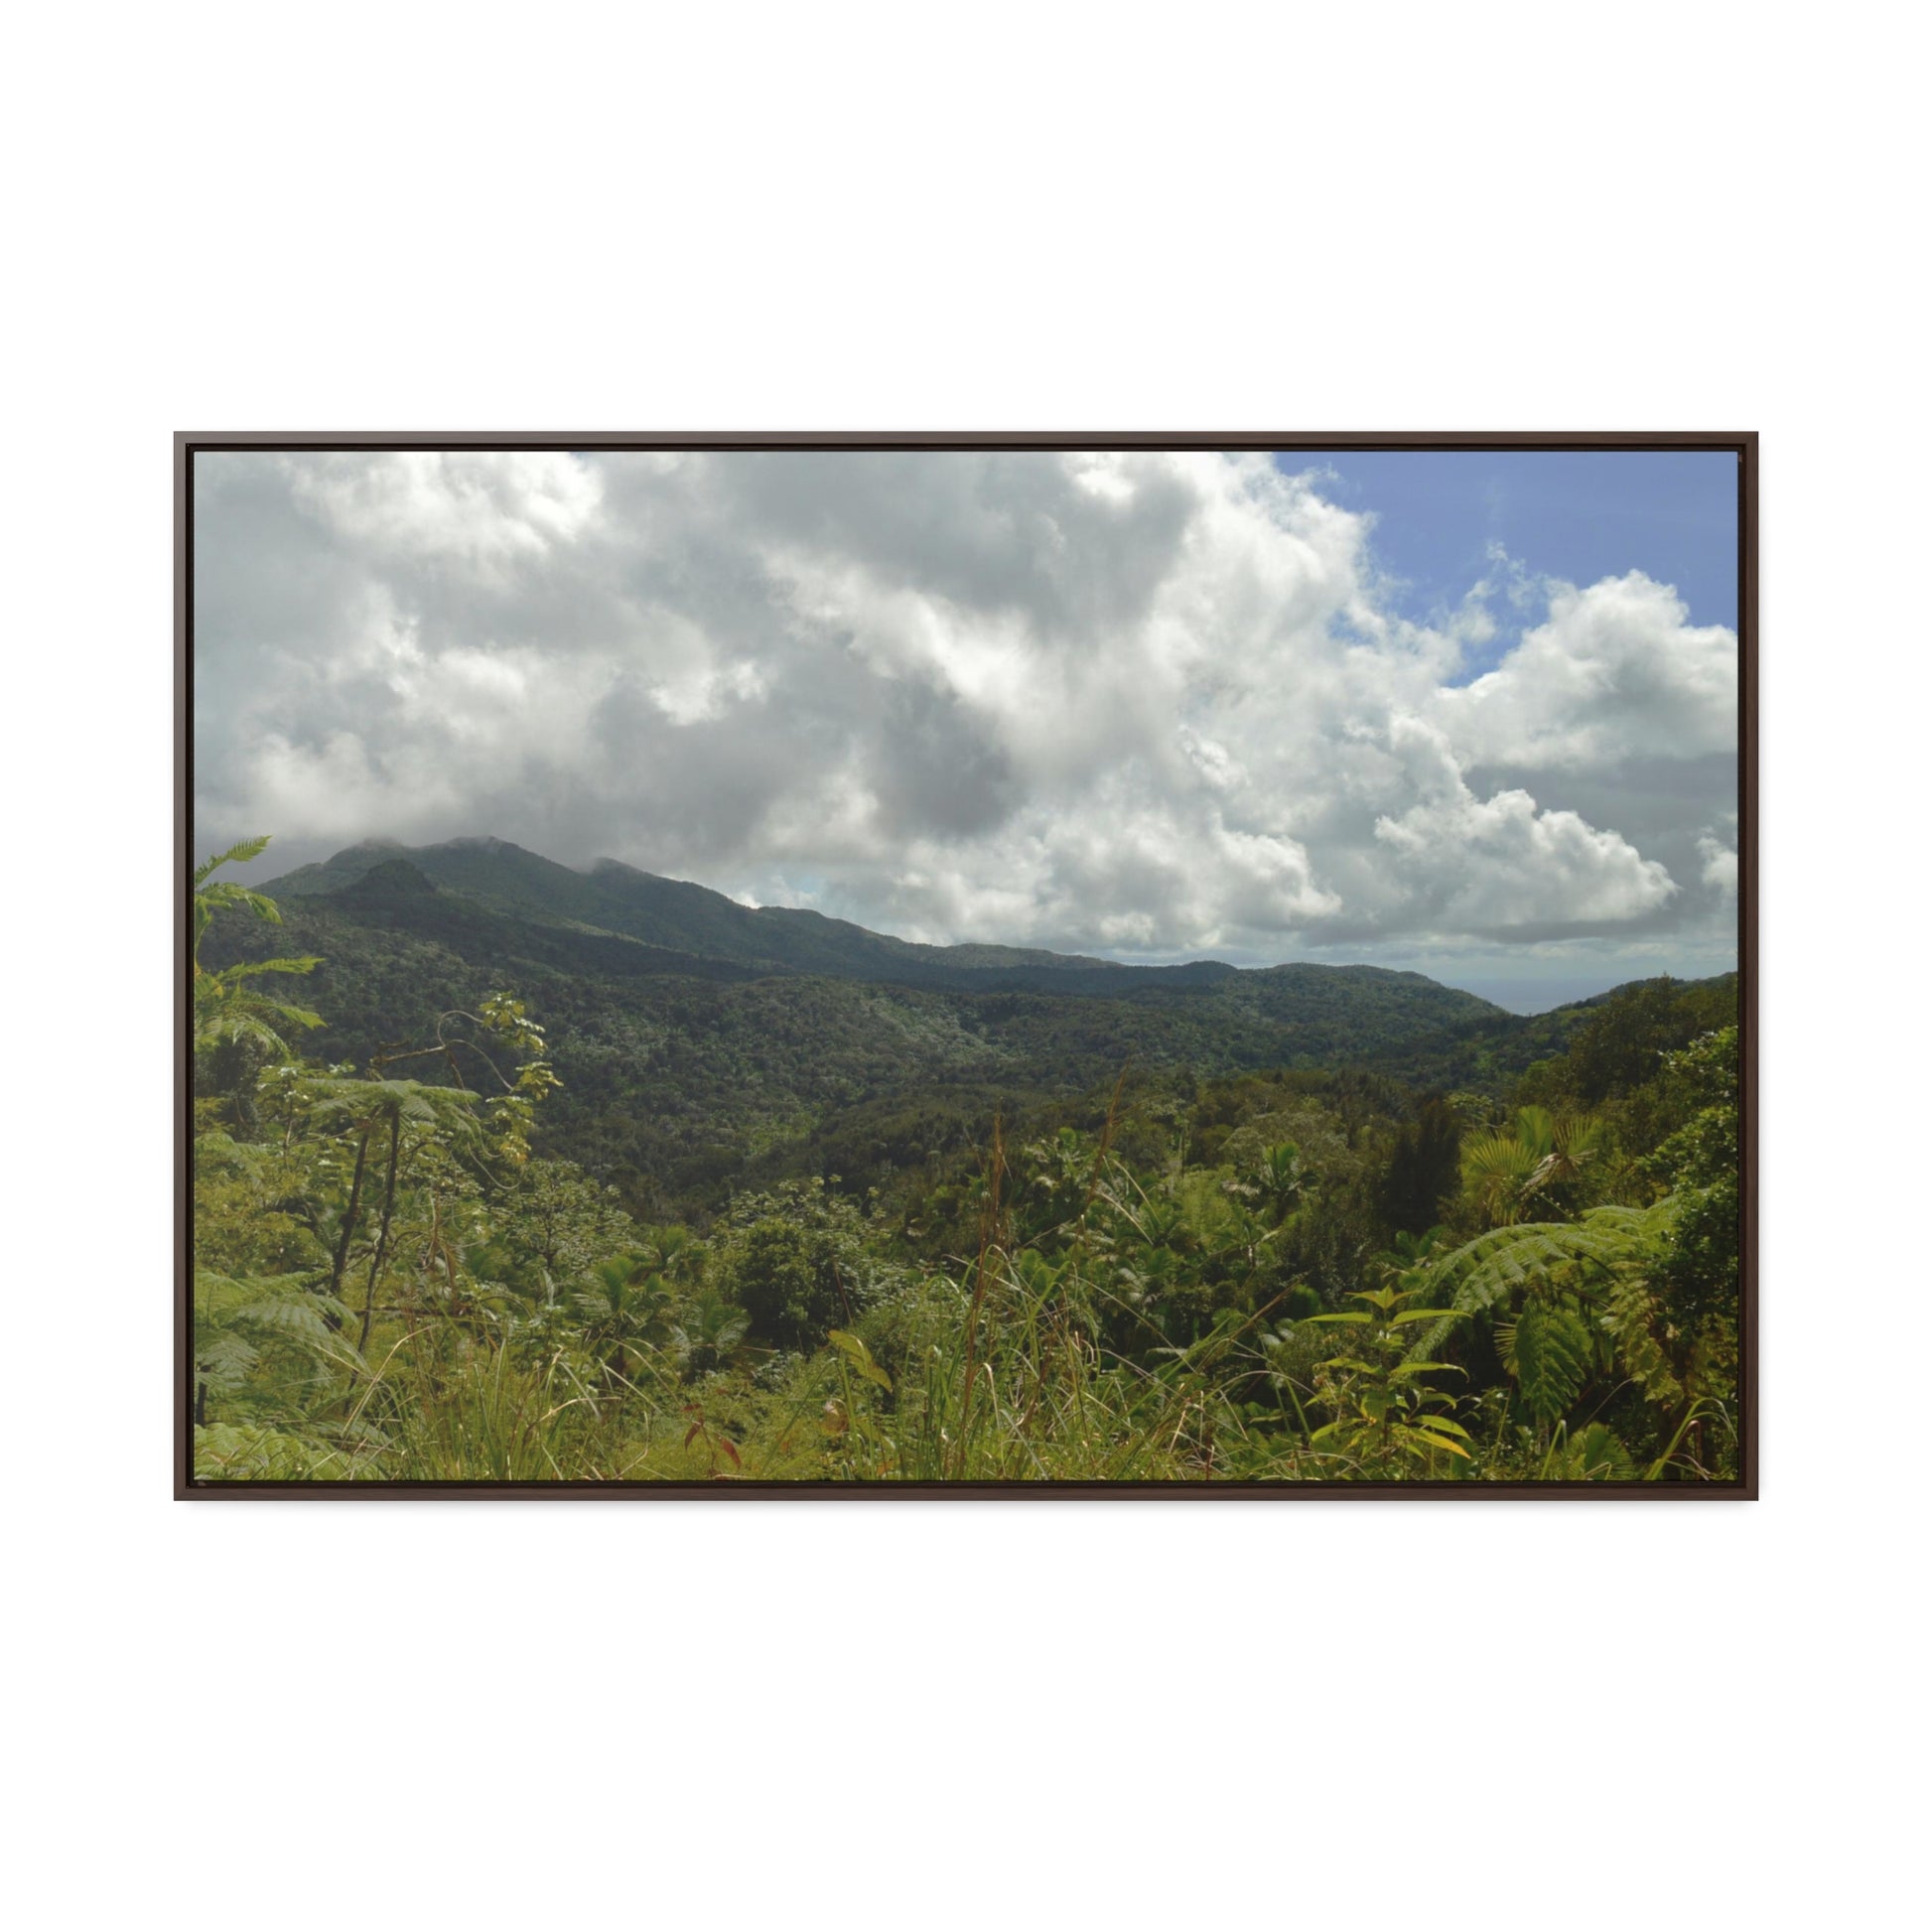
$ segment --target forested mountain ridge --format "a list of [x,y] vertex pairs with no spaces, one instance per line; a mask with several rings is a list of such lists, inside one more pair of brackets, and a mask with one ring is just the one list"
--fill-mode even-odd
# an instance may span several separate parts
[[390,1044],[432,1036],[438,1016],[513,984],[552,1030],[562,1089],[547,1109],[542,1143],[618,1186],[639,1212],[701,1216],[722,1207],[733,1186],[817,1173],[862,1189],[983,1139],[997,1113],[1012,1121],[1105,1093],[1122,1074],[1171,1086],[1270,1069],[1348,1069],[1411,1090],[1502,1092],[1539,1060],[1562,1051],[1587,1006],[1525,1019],[1410,972],[1301,964],[1243,971],[1215,962],[1153,970],[990,947],[922,948],[806,913],[753,911],[707,889],[612,867],[581,874],[501,841],[475,839],[422,848],[364,844],[272,882],[286,924],[279,933],[234,921],[209,934],[207,957],[218,964],[290,949],[320,959],[309,988],[329,1023],[315,1044],[330,1059],[363,1066]]
[[210,934],[208,958],[221,963],[291,948],[320,959],[311,988],[330,1020],[319,1047],[333,1058],[364,1065],[390,1042],[426,1036],[439,1015],[513,983],[555,1029],[563,1089],[547,1113],[546,1143],[662,1210],[702,1211],[737,1178],[832,1171],[855,1182],[875,1178],[912,1143],[953,1143],[983,1132],[992,1116],[1110,1085],[1130,1063],[1144,1074],[1209,1076],[1265,1067],[1370,1062],[1462,1085],[1502,1048],[1512,1070],[1533,1058],[1524,1022],[1417,974],[1300,964],[1244,972],[1215,962],[1153,970],[993,947],[921,948],[809,914],[756,912],[706,889],[609,868],[581,875],[496,840],[422,848],[364,845],[272,883],[287,925],[274,935],[238,922]]
[[[1244,971],[1214,959],[1150,968],[1043,950],[975,943],[940,947],[902,940],[804,908],[750,907],[704,886],[660,877],[606,859],[581,872],[487,836],[413,848],[380,841],[364,842],[268,882],[257,890],[279,901],[327,897],[354,903],[444,894],[530,922],[591,929],[632,939],[656,951],[768,973],[796,973],[973,990],[1027,990],[1128,996],[1156,988],[1205,988],[1219,985]],[[1474,996],[1444,988],[1422,975],[1365,967],[1288,966],[1248,970],[1245,976],[1307,987],[1333,973],[1402,982],[1443,997],[1443,1017],[1474,1018],[1502,1011]]]
[[580,872],[496,838],[468,838],[415,849],[372,840],[265,884],[261,891],[278,899],[350,893],[406,866],[428,884],[523,918],[593,927],[669,951],[775,972],[799,972],[915,983],[957,981],[990,973],[1113,975],[1132,970],[1088,958],[998,946],[932,947],[891,937],[804,908],[751,907],[700,885],[658,877],[609,859]]

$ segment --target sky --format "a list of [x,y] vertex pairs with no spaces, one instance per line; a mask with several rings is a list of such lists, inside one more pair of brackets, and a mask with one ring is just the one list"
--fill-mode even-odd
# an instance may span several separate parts
[[1703,975],[1736,964],[1736,459],[1725,453],[1278,452],[201,453],[195,460],[195,815],[198,850],[273,832],[258,880],[363,840],[499,836],[573,866],[609,857],[760,903],[804,905],[918,941],[1029,944],[1134,961],[1360,962],[1420,971],[1527,1012],[1651,974]]

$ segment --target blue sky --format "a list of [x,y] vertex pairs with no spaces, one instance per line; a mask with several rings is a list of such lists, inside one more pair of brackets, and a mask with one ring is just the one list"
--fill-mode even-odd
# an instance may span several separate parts
[[[1379,566],[1397,580],[1388,601],[1419,622],[1452,610],[1476,581],[1493,573],[1490,547],[1499,544],[1530,573],[1584,586],[1636,569],[1678,589],[1694,624],[1737,625],[1737,458],[1730,452],[1394,451],[1349,453],[1284,452],[1277,462],[1292,474],[1321,469],[1333,477],[1324,492],[1342,507],[1376,514],[1372,550]],[[1500,599],[1492,608],[1505,633],[1464,670],[1469,678],[1488,668],[1519,633]]]
[[[1370,555],[1383,576],[1378,602],[1421,623],[1446,620],[1480,579],[1497,583],[1496,546],[1531,580],[1561,579],[1582,587],[1636,569],[1678,591],[1692,624],[1737,626],[1737,457],[1730,451],[1282,451],[1277,464],[1288,474],[1321,473],[1321,492],[1340,506],[1374,515]],[[1637,966],[1613,955],[1565,967],[1554,961],[1461,960],[1433,962],[1426,968],[1511,1008],[1533,1012],[1600,990]],[[1541,596],[1515,611],[1507,597],[1491,597],[1486,605],[1498,626],[1487,645],[1471,650],[1449,684],[1465,684],[1496,666],[1545,611]],[[1727,961],[1707,957],[1657,962],[1644,970],[1710,971]]]

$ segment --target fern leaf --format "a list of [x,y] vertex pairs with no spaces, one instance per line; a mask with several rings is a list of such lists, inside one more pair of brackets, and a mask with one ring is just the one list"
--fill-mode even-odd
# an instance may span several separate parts
[[220,854],[209,857],[194,872],[193,885],[199,889],[218,868],[231,863],[244,863],[260,856],[270,842],[272,834],[239,841]]
[[199,888],[194,899],[198,928],[205,930],[215,910],[232,907],[245,907],[266,922],[280,924],[282,920],[280,910],[273,899],[248,888],[223,882]]
[[196,1428],[194,1446],[195,1476],[199,1481],[273,1480],[288,1481],[338,1479],[356,1473],[350,1458],[336,1447],[273,1428],[219,1423]]
[[1581,1317],[1571,1310],[1532,1302],[1517,1321],[1514,1347],[1520,1398],[1535,1422],[1543,1426],[1559,1421],[1577,1398],[1587,1377],[1592,1346],[1590,1332]]
[[[1580,1222],[1527,1223],[1488,1230],[1445,1257],[1430,1272],[1431,1300],[1448,1302],[1458,1313],[1477,1313],[1514,1301],[1518,1292],[1565,1262],[1585,1262],[1608,1275],[1659,1239],[1677,1208],[1672,1196],[1646,1209],[1612,1206],[1593,1209]],[[1409,1351],[1414,1357],[1432,1356],[1451,1331],[1448,1317],[1423,1333]]]
[[302,1276],[236,1277],[199,1269],[194,1280],[198,1324],[211,1348],[215,1337],[229,1337],[255,1357],[259,1355],[248,1338],[283,1341],[314,1357],[334,1356],[338,1348],[335,1329],[349,1321],[349,1311],[339,1300],[312,1290]]
[[194,1352],[195,1377],[213,1394],[226,1394],[241,1386],[260,1359],[259,1352],[240,1336],[228,1331],[212,1330],[198,1337]]
[[324,963],[320,956],[302,956],[269,959],[255,962],[244,962],[225,968],[217,977],[224,982],[233,982],[265,973],[292,974],[308,974]]
[[331,1297],[307,1295],[254,1304],[236,1313],[237,1324],[274,1334],[316,1354],[335,1353],[335,1336],[327,1317],[333,1315],[339,1324],[346,1322],[348,1311]]
[[1655,1333],[1657,1310],[1654,1296],[1640,1274],[1633,1270],[1624,1272],[1612,1283],[1600,1324],[1613,1340],[1619,1365],[1643,1390],[1648,1401],[1667,1408],[1675,1406],[1684,1392]]

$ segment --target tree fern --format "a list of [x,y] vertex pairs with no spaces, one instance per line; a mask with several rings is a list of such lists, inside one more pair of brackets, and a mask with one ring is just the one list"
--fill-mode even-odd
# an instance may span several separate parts
[[213,873],[226,864],[246,862],[260,856],[270,842],[267,836],[238,842],[224,852],[210,857],[195,870],[192,881],[194,922],[193,951],[199,956],[200,944],[216,911],[226,907],[245,908],[267,922],[281,924],[281,915],[272,898],[232,882],[209,882]]
[[281,924],[281,913],[272,899],[243,886],[209,879],[220,866],[257,858],[270,841],[266,836],[241,842],[202,863],[193,876],[193,937],[194,1029],[197,1048],[248,1040],[264,1048],[279,1060],[291,1057],[281,1028],[312,1030],[325,1025],[320,1016],[305,1008],[269,999],[244,983],[265,974],[306,976],[322,963],[317,957],[290,957],[235,964],[214,973],[203,970],[199,950],[216,912],[224,908],[244,908],[266,922]]
[[320,957],[314,956],[274,958],[261,961],[242,962],[227,968],[217,977],[231,986],[251,977],[267,973],[290,974],[309,974],[323,963]]
[[1614,1341],[1620,1362],[1653,1403],[1668,1407],[1680,1401],[1683,1389],[1657,1333],[1658,1301],[1645,1275],[1632,1267],[1619,1270],[1608,1289],[1601,1324]]
[[482,1097],[474,1091],[407,1080],[325,1077],[310,1082],[316,1123],[323,1127],[359,1126],[366,1122],[386,1122],[393,1116],[403,1124],[455,1128],[473,1120],[471,1110]]
[[[326,1024],[313,1010],[265,998],[235,981],[240,968],[217,974],[202,974],[195,982],[195,1035],[198,1048],[249,1039],[262,1047],[277,1061],[288,1061],[292,1052],[281,1029],[315,1030]],[[264,970],[305,971],[319,961],[265,962]]]
[[207,1327],[197,1333],[194,1368],[199,1382],[209,1395],[224,1396],[242,1388],[260,1359],[259,1352],[238,1333],[216,1327]]
[[[1464,1314],[1481,1312],[1514,1301],[1517,1294],[1563,1263],[1586,1262],[1609,1276],[1617,1267],[1654,1250],[1676,1210],[1670,1197],[1645,1210],[1612,1205],[1592,1209],[1579,1222],[1529,1223],[1490,1229],[1445,1257],[1429,1271],[1430,1299]],[[1451,1331],[1448,1318],[1421,1335],[1411,1352],[1418,1358],[1431,1357]]]
[[349,1311],[340,1302],[311,1288],[307,1278],[298,1276],[240,1277],[203,1269],[195,1273],[195,1360],[197,1376],[213,1393],[224,1393],[239,1385],[259,1362],[264,1350],[279,1344],[315,1362],[340,1361],[345,1352],[339,1331],[347,1322]]
[[209,1423],[211,1403],[228,1412],[228,1419],[266,1404],[271,1413],[285,1413],[300,1391],[336,1385],[336,1369],[347,1358],[347,1348],[339,1331],[347,1320],[347,1310],[331,1298],[312,1292],[308,1277],[293,1275],[250,1277],[198,1268],[195,1275],[190,1396],[197,1425]]

